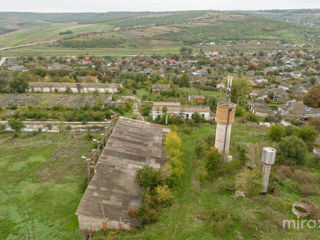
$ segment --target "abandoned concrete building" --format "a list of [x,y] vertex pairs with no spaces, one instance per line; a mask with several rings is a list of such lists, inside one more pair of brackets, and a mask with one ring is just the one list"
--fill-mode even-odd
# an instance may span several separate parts
[[29,85],[29,92],[41,92],[45,93],[64,92],[68,90],[72,92],[73,93],[90,93],[94,92],[105,93],[117,93],[119,90],[120,85],[118,84],[113,84],[91,83],[71,83],[49,82],[30,82]]
[[193,106],[181,105],[180,103],[176,103],[172,102],[173,103],[167,102],[162,102],[164,103],[158,102],[154,102],[152,107],[151,114],[152,119],[154,120],[158,117],[162,117],[163,113],[163,108],[166,107],[167,109],[167,113],[170,115],[175,115],[180,116],[185,119],[189,119],[192,118],[195,113],[197,113],[206,120],[211,120],[212,118],[210,108],[207,106]]
[[168,84],[153,84],[152,88],[152,92],[159,92],[163,90],[170,90],[170,85]]
[[166,161],[165,154],[163,150],[163,142],[166,135],[169,131],[167,127],[146,122],[124,118],[120,117],[96,165],[96,172],[90,182],[81,200],[76,213],[78,217],[79,225],[80,229],[93,231],[101,229],[119,229],[130,230],[140,225],[137,219],[130,217],[128,213],[131,209],[137,209],[142,201],[143,193],[136,180],[136,171],[140,169],[144,166],[151,166],[157,169]]

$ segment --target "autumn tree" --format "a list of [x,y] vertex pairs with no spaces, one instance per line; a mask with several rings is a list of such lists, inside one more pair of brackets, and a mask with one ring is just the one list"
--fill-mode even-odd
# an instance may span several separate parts
[[309,92],[303,99],[304,104],[311,107],[320,107],[320,85],[313,87]]

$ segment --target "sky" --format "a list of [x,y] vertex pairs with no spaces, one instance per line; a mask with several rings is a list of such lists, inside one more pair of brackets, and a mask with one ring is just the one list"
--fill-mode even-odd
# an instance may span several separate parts
[[320,8],[320,0],[0,0],[0,11],[47,12],[98,12],[121,11],[165,11],[188,10],[242,10],[273,9],[289,9],[312,8]]

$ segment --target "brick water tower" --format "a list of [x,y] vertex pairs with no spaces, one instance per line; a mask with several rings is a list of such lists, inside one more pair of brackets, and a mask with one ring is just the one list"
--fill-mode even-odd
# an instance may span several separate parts
[[221,153],[227,155],[229,154],[229,150],[231,131],[232,125],[234,121],[235,117],[236,104],[233,103],[228,101],[223,101],[225,102],[220,102],[217,104],[216,115],[216,120],[217,124],[216,133],[215,146],[218,150]]

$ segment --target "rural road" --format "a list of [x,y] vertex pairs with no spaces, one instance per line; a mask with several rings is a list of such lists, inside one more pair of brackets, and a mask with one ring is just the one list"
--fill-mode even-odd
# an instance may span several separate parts
[[57,41],[58,40],[49,40],[51,41],[46,41],[38,42],[27,44],[17,46],[11,47],[0,48],[0,51],[9,50],[13,49],[26,47],[31,46],[37,45],[45,43],[49,43]]

